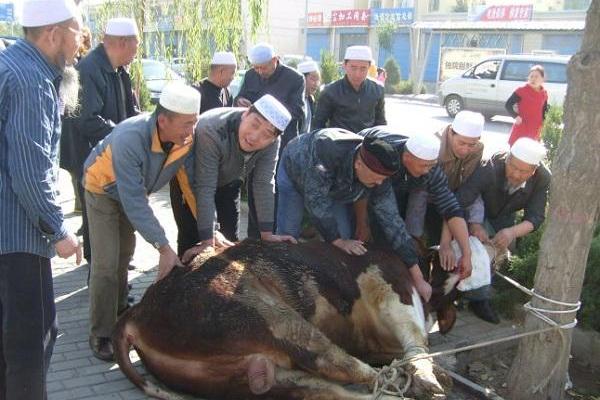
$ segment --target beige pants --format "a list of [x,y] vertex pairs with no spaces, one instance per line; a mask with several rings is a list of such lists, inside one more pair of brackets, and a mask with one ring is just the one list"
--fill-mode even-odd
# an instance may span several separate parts
[[127,305],[127,269],[135,249],[135,240],[134,229],[124,213],[120,203],[105,195],[96,194],[86,191],[85,193],[91,250],[93,255],[91,269],[89,286],[90,300],[90,334],[97,337],[111,337],[113,328],[117,320],[118,312],[124,310]]

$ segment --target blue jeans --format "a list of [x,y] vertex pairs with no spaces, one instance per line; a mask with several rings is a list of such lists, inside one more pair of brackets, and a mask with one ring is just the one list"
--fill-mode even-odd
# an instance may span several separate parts
[[25,253],[0,254],[0,400],[40,400],[46,398],[46,377],[57,333],[56,317],[50,259]]
[[[286,171],[284,165],[284,160],[286,153],[284,152],[278,168],[276,177],[278,196],[277,206],[276,233],[282,235],[290,235],[296,238],[300,236],[304,211],[304,202],[303,195],[297,191]],[[336,202],[332,211],[336,220],[339,235],[343,239],[348,239],[353,236],[352,209],[351,205]]]

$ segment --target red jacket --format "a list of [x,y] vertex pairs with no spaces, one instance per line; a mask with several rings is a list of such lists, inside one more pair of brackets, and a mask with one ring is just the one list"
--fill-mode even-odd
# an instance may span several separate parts
[[523,137],[529,137],[540,141],[541,131],[543,124],[545,107],[547,107],[548,95],[546,91],[543,87],[539,90],[533,89],[528,83],[523,86],[518,88],[512,95],[518,97],[518,109],[517,113],[522,119],[521,124],[513,124],[509,140],[509,145],[512,146],[517,139]]

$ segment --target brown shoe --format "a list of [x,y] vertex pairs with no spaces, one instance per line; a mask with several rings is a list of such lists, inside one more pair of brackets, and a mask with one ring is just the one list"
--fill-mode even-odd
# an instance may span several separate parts
[[89,340],[89,344],[91,349],[94,356],[99,359],[105,361],[114,361],[114,352],[112,342],[110,338],[104,337],[100,337],[90,336]]

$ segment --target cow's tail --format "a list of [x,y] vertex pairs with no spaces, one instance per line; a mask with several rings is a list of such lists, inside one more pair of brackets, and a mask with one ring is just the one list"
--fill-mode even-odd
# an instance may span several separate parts
[[115,360],[123,373],[131,382],[144,391],[145,394],[151,397],[163,400],[181,400],[182,398],[176,394],[161,388],[152,382],[144,378],[134,367],[129,356],[129,351],[135,340],[135,330],[134,325],[130,317],[135,307],[126,311],[119,320],[114,330],[112,339],[115,357]]

